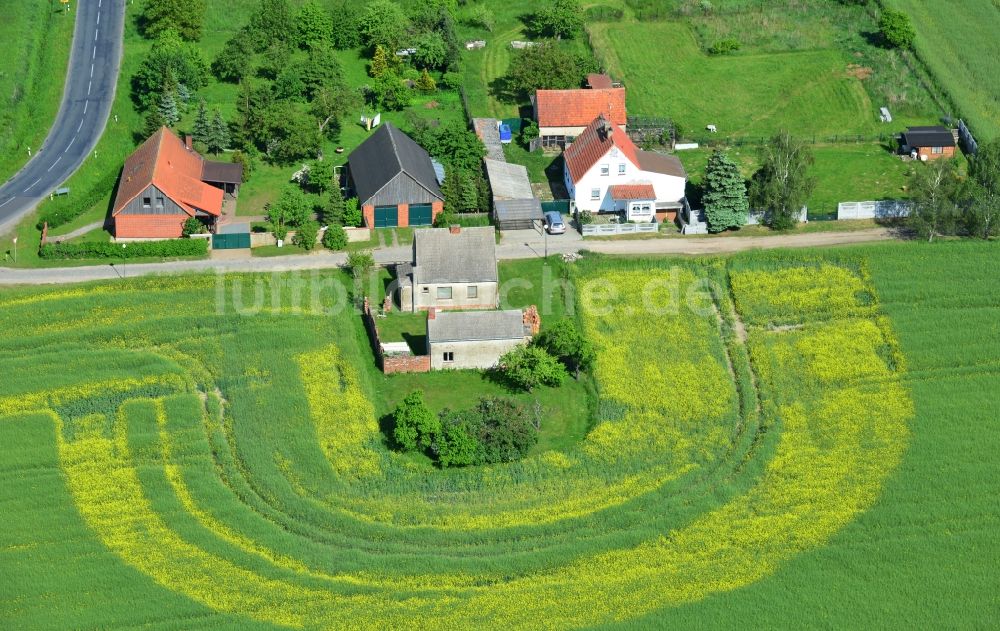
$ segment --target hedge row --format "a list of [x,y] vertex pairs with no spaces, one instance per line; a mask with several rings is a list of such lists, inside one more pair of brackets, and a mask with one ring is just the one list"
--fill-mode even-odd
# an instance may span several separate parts
[[128,243],[125,248],[120,244],[108,242],[76,243],[65,243],[47,244],[40,249],[39,256],[43,259],[81,259],[106,258],[110,259],[156,257],[160,258],[207,255],[208,239],[179,239]]
[[36,227],[41,230],[44,223],[48,223],[49,229],[57,228],[72,221],[97,204],[103,201],[109,191],[114,191],[119,175],[117,169],[108,173],[83,193],[73,193],[64,197],[58,197],[48,203],[47,208],[41,213]]

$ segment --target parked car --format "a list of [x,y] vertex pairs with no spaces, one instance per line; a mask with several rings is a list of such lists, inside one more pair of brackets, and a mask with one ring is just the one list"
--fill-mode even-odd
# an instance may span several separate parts
[[563,234],[567,230],[561,214],[555,211],[549,211],[544,214],[544,226],[549,234]]

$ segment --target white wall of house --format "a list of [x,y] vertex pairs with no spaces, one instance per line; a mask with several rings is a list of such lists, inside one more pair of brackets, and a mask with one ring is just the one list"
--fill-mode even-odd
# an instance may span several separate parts
[[488,369],[495,366],[501,356],[510,350],[525,343],[525,339],[513,339],[473,341],[439,342],[430,343],[431,368],[435,370],[460,369]]
[[413,311],[426,310],[434,306],[437,310],[447,309],[495,309],[498,305],[498,288],[496,282],[480,282],[476,283],[418,284],[412,291]]
[[[623,202],[616,203],[611,197],[610,186],[619,184],[652,183],[656,196],[656,202],[679,202],[685,195],[685,178],[653,172],[643,171],[613,146],[604,157],[600,160],[577,182],[573,182],[568,168],[564,166],[564,177],[570,199],[574,201],[578,209],[594,212],[613,212],[626,209]],[[641,217],[633,217],[637,221],[642,221]],[[652,221],[652,213],[647,220]]]

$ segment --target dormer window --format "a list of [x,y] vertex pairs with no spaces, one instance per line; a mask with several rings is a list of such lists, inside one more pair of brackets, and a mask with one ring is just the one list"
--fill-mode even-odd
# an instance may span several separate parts
[[610,168],[608,164],[602,164],[600,167],[600,172],[601,176],[608,176],[610,172]]
[[151,198],[149,197],[143,197],[142,204],[143,204],[143,208],[147,209],[151,207]]
[[622,175],[626,174],[626,163],[619,163],[618,168],[618,175]]

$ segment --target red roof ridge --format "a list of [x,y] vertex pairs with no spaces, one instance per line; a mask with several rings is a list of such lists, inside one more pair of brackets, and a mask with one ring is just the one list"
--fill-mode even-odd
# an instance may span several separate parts
[[638,150],[633,142],[624,131],[606,119],[603,115],[598,115],[587,127],[564,151],[564,160],[574,183],[578,183],[590,169],[614,147],[618,149],[634,166],[639,167],[637,154]]

